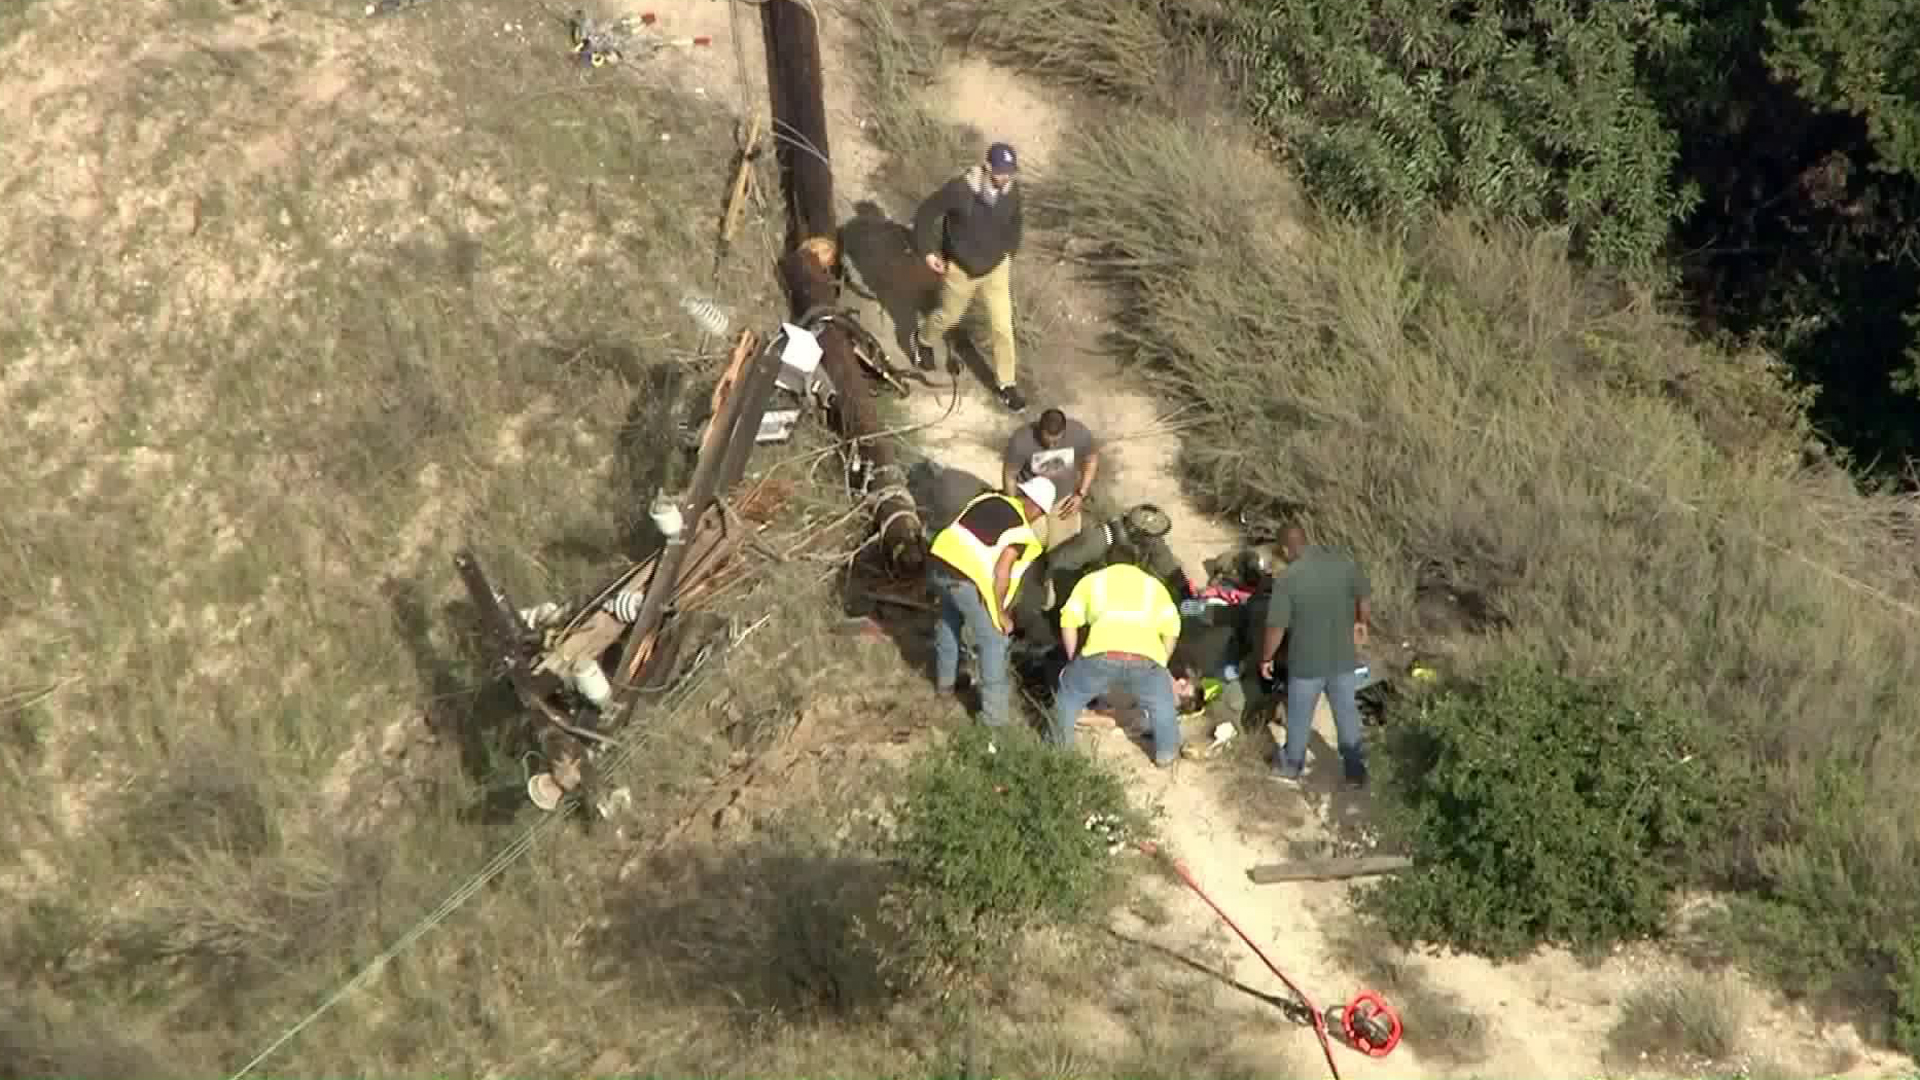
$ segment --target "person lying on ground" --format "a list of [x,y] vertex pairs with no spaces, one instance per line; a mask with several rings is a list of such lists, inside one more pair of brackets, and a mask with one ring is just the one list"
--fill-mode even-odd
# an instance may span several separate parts
[[973,637],[979,665],[980,720],[989,726],[1002,726],[1011,720],[1011,687],[1008,669],[1008,649],[1012,620],[1010,610],[1025,575],[1042,548],[1031,522],[1048,512],[1056,499],[1052,483],[1041,476],[1023,483],[1014,497],[993,490],[975,497],[933,540],[927,565],[928,581],[941,600],[934,628],[935,684],[941,694],[953,691],[957,683],[961,636],[964,631]]
[[1139,554],[1129,546],[1117,546],[1108,552],[1108,565],[1083,577],[1061,609],[1060,634],[1069,663],[1061,673],[1048,740],[1058,746],[1071,747],[1078,717],[1091,701],[1115,691],[1123,692],[1145,709],[1156,767],[1169,767],[1179,759],[1180,734],[1172,683],[1165,665],[1183,630],[1178,610],[1165,584],[1139,565]]
[[1061,409],[1049,407],[1033,423],[1020,425],[1011,435],[1003,453],[1001,490],[1012,494],[1022,480],[1038,475],[1047,477],[1063,495],[1053,513],[1047,517],[1043,542],[1048,549],[1055,549],[1078,534],[1082,525],[1081,509],[1099,469],[1099,450],[1092,432],[1084,423],[1067,417]]
[[1230,555],[1205,560],[1210,573],[1208,585],[1180,605],[1184,627],[1179,644],[1168,663],[1182,716],[1194,716],[1219,707],[1228,718],[1248,728],[1261,718],[1252,714],[1271,705],[1269,688],[1260,680],[1255,652],[1273,584],[1270,558],[1259,548],[1243,548]]

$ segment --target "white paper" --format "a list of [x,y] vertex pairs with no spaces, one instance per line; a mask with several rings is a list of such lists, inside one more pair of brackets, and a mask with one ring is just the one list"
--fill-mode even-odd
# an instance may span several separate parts
[[768,411],[763,415],[759,429],[756,435],[756,443],[783,442],[790,438],[799,416],[799,409]]
[[813,333],[789,323],[782,323],[786,338],[786,344],[782,354],[782,362],[804,374],[810,374],[815,370],[823,353],[822,347]]

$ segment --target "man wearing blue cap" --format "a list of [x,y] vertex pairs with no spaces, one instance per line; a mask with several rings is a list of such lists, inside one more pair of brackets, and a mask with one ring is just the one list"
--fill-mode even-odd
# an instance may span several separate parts
[[991,334],[991,353],[999,400],[1009,411],[1022,412],[1027,404],[1016,385],[1016,356],[1009,279],[1010,260],[1020,247],[1023,229],[1021,194],[1014,184],[1019,162],[1012,146],[998,141],[989,148],[984,163],[972,166],[929,197],[914,216],[914,243],[927,265],[942,281],[938,307],[924,316],[914,339],[915,362],[925,370],[935,367],[933,344],[959,324],[977,295],[986,304]]

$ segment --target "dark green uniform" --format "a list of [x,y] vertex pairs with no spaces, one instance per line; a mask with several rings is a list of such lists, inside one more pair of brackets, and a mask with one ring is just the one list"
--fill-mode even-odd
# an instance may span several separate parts
[[1035,643],[1057,641],[1057,630],[1046,606],[1048,590],[1040,583],[1051,582],[1054,604],[1063,603],[1083,575],[1101,566],[1109,548],[1115,543],[1130,542],[1142,556],[1143,567],[1166,584],[1176,598],[1186,596],[1184,570],[1161,536],[1141,536],[1128,528],[1124,516],[1084,530],[1065,543],[1042,554],[1028,571],[1028,585],[1016,594],[1014,618],[1024,637]]
[[1285,666],[1290,678],[1320,679],[1354,671],[1359,664],[1354,640],[1355,601],[1370,596],[1370,582],[1357,561],[1343,551],[1313,544],[1288,566],[1276,586],[1266,614],[1267,628],[1288,631]]

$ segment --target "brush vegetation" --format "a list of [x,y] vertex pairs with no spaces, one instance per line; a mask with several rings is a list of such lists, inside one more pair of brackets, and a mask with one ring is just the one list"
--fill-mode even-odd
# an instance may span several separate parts
[[[1912,500],[1865,491],[1820,445],[1808,417],[1810,395],[1769,353],[1706,344],[1662,295],[1592,270],[1597,239],[1565,196],[1590,181],[1558,172],[1559,202],[1534,224],[1505,197],[1480,197],[1473,172],[1488,165],[1443,137],[1430,150],[1450,160],[1432,184],[1429,211],[1384,231],[1311,185],[1320,160],[1307,153],[1308,194],[1270,146],[1299,161],[1300,145],[1271,139],[1271,90],[1286,57],[1228,71],[1205,92],[1190,68],[1159,64],[1225,32],[1250,5],[1113,0],[1057,21],[1044,6],[994,1],[973,7],[967,25],[1046,76],[1113,91],[1136,103],[1084,116],[1028,199],[1073,238],[1087,270],[1120,292],[1113,347],[1204,419],[1184,437],[1183,469],[1192,489],[1219,508],[1303,521],[1320,540],[1352,547],[1371,569],[1384,633],[1443,646],[1462,735],[1475,728],[1470,697],[1492,686],[1487,707],[1526,692],[1517,670],[1634,691],[1581,710],[1532,709],[1480,721],[1515,746],[1562,746],[1541,768],[1609,767],[1573,749],[1597,718],[1636,744],[1598,784],[1611,791],[1655,760],[1690,750],[1712,775],[1739,778],[1746,813],[1695,804],[1689,828],[1706,838],[1680,876],[1654,863],[1626,887],[1645,897],[1681,884],[1720,887],[1734,898],[1715,943],[1799,991],[1816,992],[1872,974],[1865,989],[1905,1018],[1914,1015],[1912,929],[1920,915],[1920,804],[1909,778],[1920,753],[1920,708],[1904,690],[1920,675],[1920,636],[1913,633]],[[1509,115],[1467,86],[1400,128],[1393,94],[1352,79],[1335,88],[1366,101],[1348,114],[1387,161],[1406,160],[1395,131],[1428,145],[1417,124]],[[1485,944],[1484,891],[1469,886],[1456,846],[1420,888],[1430,934]],[[1615,828],[1624,806],[1574,801],[1554,829]],[[1488,791],[1483,807],[1527,805],[1529,775],[1512,769]],[[1581,167],[1648,170],[1656,159],[1601,155]],[[1088,20],[1126,30],[1093,46],[1075,28]],[[1567,125],[1587,100],[1558,100],[1539,88]],[[1657,930],[1641,900],[1622,930]],[[1196,112],[1195,104],[1232,103],[1243,120]],[[1329,35],[1352,16],[1321,13],[1315,25]],[[1385,28],[1400,41],[1422,24],[1411,16]],[[1655,717],[1692,717],[1683,740]],[[1325,4],[1267,4],[1303,18]],[[1579,868],[1541,865],[1541,882]]]
[[1688,881],[1687,868],[1712,851],[1723,824],[1745,810],[1743,777],[1727,772],[1733,755],[1704,752],[1719,735],[1700,718],[1640,703],[1630,688],[1571,678],[1534,667],[1509,665],[1392,709],[1384,736],[1383,775],[1398,799],[1382,826],[1402,839],[1421,872],[1394,876],[1360,890],[1359,908],[1405,941],[1444,941],[1502,961],[1523,956],[1542,943],[1563,944],[1591,952],[1665,931],[1673,891]]
[[1025,728],[997,731],[974,727],[921,755],[908,782],[892,850],[899,877],[883,908],[883,921],[895,934],[896,965],[904,982],[950,987],[958,980],[978,978],[1007,963],[1022,933],[1041,925],[1068,925],[1086,920],[1111,903],[1124,879],[1120,859],[1147,837],[1119,779],[1082,754],[1062,754]]
[[[429,6],[343,34],[335,4],[290,0],[271,17],[188,0],[100,22],[85,87],[48,80],[9,135],[0,327],[8,426],[0,444],[0,787],[11,810],[0,832],[1,1070],[6,1075],[227,1075],[397,940],[412,944],[262,1068],[283,1074],[810,1074],[1229,1075],[1249,1071],[1210,1036],[1211,986],[1154,999],[1132,1025],[1157,1035],[1098,1053],[1031,1036],[1062,1018],[1043,1009],[996,1029],[990,999],[959,1010],[893,978],[900,962],[966,960],[962,930],[1034,931],[1099,910],[1117,885],[1081,811],[1114,803],[1110,780],[1032,756],[1017,808],[1053,822],[1035,833],[976,805],[991,774],[965,739],[914,772],[894,830],[879,827],[891,788],[867,773],[799,791],[800,764],[845,747],[833,710],[871,724],[924,725],[925,704],[897,691],[900,658],[841,638],[835,581],[853,554],[844,491],[808,482],[831,451],[814,436],[756,459],[779,561],[715,600],[714,644],[772,618],[638,718],[628,815],[543,829],[519,859],[443,920],[420,921],[541,819],[525,805],[528,745],[446,557],[469,541],[516,602],[568,597],[647,548],[646,495],[680,480],[674,424],[695,415],[724,343],[701,341],[678,303],[710,294],[755,328],[778,319],[771,206],[710,272],[732,125],[719,109],[613,70],[567,67],[564,31],[503,0]],[[1746,783],[1753,811],[1716,820],[1694,879],[1739,890],[1723,943],[1801,989],[1869,970],[1909,1037],[1920,1014],[1920,800],[1913,796],[1915,635],[1886,598],[1905,599],[1906,504],[1864,494],[1810,445],[1805,399],[1764,354],[1707,348],[1651,297],[1596,280],[1574,260],[1609,244],[1454,210],[1376,230],[1377,182],[1348,214],[1313,214],[1269,149],[1301,145],[1252,119],[1195,120],[1243,91],[1252,66],[1209,80],[1210,12],[1105,0],[1031,25],[1052,73],[1129,99],[1078,129],[1033,207],[1097,246],[1085,261],[1126,297],[1117,347],[1207,419],[1187,440],[1188,479],[1219,506],[1294,517],[1367,559],[1389,629],[1445,643],[1455,730],[1472,728],[1475,691],[1518,669],[1631,686],[1647,707],[1714,728],[1695,752]],[[869,87],[893,187],[922,193],[978,149],[909,105],[934,48],[869,4]],[[9,81],[74,42],[36,3],[0,17]],[[884,916],[958,864],[970,911],[942,911],[929,937]],[[1117,971],[1122,957],[1081,942],[1020,975],[1061,987]],[[780,810],[713,799],[752,788],[748,763],[786,746]],[[1418,180],[1438,208],[1491,166],[1442,159]],[[1468,113],[1427,103],[1408,129],[1431,144],[1474,130]],[[1640,174],[1658,155],[1545,169],[1549,184]],[[1433,887],[1436,936],[1461,926],[1465,891]],[[988,0],[980,26],[1049,9]],[[1574,202],[1551,190],[1528,207],[1552,217]],[[1537,735],[1573,738],[1540,708]]]
[[1696,1065],[1730,1061],[1741,1048],[1753,1001],[1744,987],[1726,975],[1684,971],[1660,976],[1633,990],[1621,1005],[1619,1018],[1609,1037],[1613,1053],[1623,1062],[1635,1062],[1649,1057],[1664,1061]]

